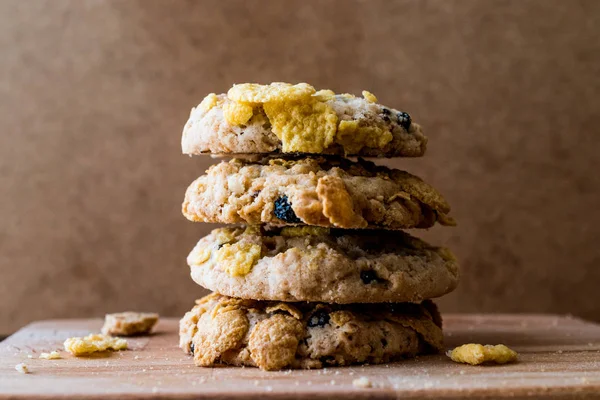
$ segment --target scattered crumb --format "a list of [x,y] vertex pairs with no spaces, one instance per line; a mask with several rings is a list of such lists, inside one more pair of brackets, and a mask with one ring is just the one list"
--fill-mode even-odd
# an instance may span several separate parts
[[103,335],[120,336],[127,336],[147,334],[150,332],[159,319],[159,315],[155,313],[125,312],[120,313],[108,314],[105,317],[104,325],[102,328]]
[[29,359],[33,359],[33,355],[32,354],[28,354],[27,357]]
[[151,389],[152,393],[157,393],[158,392],[158,388],[156,387],[154,387]]
[[354,387],[365,388],[370,388],[373,386],[372,383],[367,377],[363,376],[361,377],[353,380],[352,383]]
[[563,352],[563,350],[558,350],[557,352],[558,354],[562,354]]
[[65,340],[64,345],[65,350],[76,356],[84,356],[96,352],[100,352],[108,350],[113,350],[115,351],[127,349],[127,342],[125,339],[115,338],[100,334],[91,334],[85,337],[75,337]]
[[485,345],[471,343],[460,346],[452,350],[447,352],[447,356],[456,362],[477,365],[484,363],[491,362],[499,364],[503,364],[517,361],[517,353],[506,346],[501,344],[497,345]]
[[274,389],[270,386],[266,386],[265,389],[267,392],[270,392]]
[[137,355],[133,358],[136,360],[140,359],[141,357],[138,355]]
[[30,372],[26,364],[24,363],[20,363],[15,366],[15,370],[20,373],[25,374],[31,373]]
[[335,380],[331,380],[330,383],[330,385],[335,385],[336,383],[336,381]]
[[56,359],[60,359],[62,358],[59,352],[57,351],[53,351],[49,353],[43,352],[42,352],[39,357],[41,359],[52,360]]
[[253,384],[255,385],[253,386],[259,386],[260,383],[259,380],[254,380]]

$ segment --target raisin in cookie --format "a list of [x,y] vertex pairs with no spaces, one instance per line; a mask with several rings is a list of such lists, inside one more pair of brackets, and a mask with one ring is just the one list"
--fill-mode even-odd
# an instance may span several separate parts
[[328,305],[316,303],[287,303],[247,300],[212,294],[197,301],[195,307],[183,317],[180,323],[180,346],[187,354],[193,354],[195,365],[208,367],[218,364],[242,366],[255,366],[265,370],[275,370],[285,368],[317,368],[358,363],[383,363],[431,352],[439,352],[443,346],[441,319],[434,304],[428,300],[422,304],[402,303],[367,305]]
[[222,228],[213,230],[211,234],[200,240],[188,257],[192,277],[195,282],[211,290],[225,295],[259,300],[302,301],[337,303],[417,302],[430,298],[441,296],[453,290],[458,282],[458,262],[449,249],[432,246],[401,231],[384,232],[375,230],[354,231],[305,226],[281,228],[250,226],[246,228]]
[[206,222],[287,225],[301,224],[352,229],[361,228],[375,228],[394,229],[430,227],[437,221],[444,225],[453,225],[455,221],[447,215],[451,209],[443,197],[432,187],[417,177],[401,170],[391,169],[362,160],[355,162],[342,159],[321,157],[313,158],[309,157],[295,160],[266,159],[261,162],[251,162],[237,159],[213,165],[187,189],[182,209],[184,215],[190,220]]
[[211,93],[192,111],[183,131],[182,140],[182,152],[188,154],[302,153],[371,157],[419,157],[425,153],[427,140],[418,124],[413,123],[409,114],[377,104],[375,96],[365,91],[362,98],[347,94],[337,95],[329,90],[316,91],[311,85],[304,84],[273,83],[269,85],[248,84],[234,85],[227,94],[218,95]]

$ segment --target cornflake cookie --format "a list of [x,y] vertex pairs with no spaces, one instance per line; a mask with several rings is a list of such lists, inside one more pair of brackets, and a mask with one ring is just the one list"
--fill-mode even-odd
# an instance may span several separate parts
[[324,227],[401,229],[431,227],[436,221],[444,225],[455,225],[454,220],[447,215],[450,211],[448,203],[434,188],[417,177],[406,172],[381,166],[362,160],[355,162],[342,159],[321,157],[313,158],[309,157],[295,160],[265,159],[259,162],[251,162],[236,159],[211,166],[206,173],[191,184],[187,190],[182,208],[183,213],[189,220],[206,222],[287,225],[305,224]]
[[187,354],[193,354],[195,365],[208,367],[218,364],[259,367],[264,370],[274,370],[286,368],[318,368],[359,363],[382,363],[432,352],[439,352],[442,347],[441,319],[435,305],[429,300],[421,304],[399,303],[368,305],[329,305],[317,303],[287,303],[238,299],[217,294],[212,294],[197,301],[195,307],[183,317],[180,323],[180,346]]
[[305,83],[294,85],[276,82],[269,85],[249,84],[234,85],[227,94],[210,94],[192,111],[183,131],[182,140],[182,151],[186,154],[234,154],[303,153],[372,157],[419,157],[425,153],[427,140],[418,124],[413,123],[409,114],[377,104],[377,98],[371,93],[363,90],[363,98],[347,94],[336,94],[330,90],[317,90]]
[[458,262],[449,249],[432,246],[401,231],[384,232],[375,230],[364,230],[356,231],[304,226],[283,228],[250,226],[246,228],[224,228],[216,229],[199,241],[187,258],[192,277],[196,283],[213,291],[226,295],[260,300],[297,301],[309,301],[337,303],[416,302],[429,298],[441,296],[453,290],[458,283]]
[[109,350],[116,351],[127,349],[127,341],[124,339],[112,337],[100,334],[91,334],[84,337],[72,337],[65,340],[64,345],[65,350],[76,356],[86,356],[96,352],[101,352]]
[[458,347],[452,350],[447,352],[447,356],[451,358],[454,361],[460,363],[465,363],[473,365],[477,365],[485,363],[490,363],[503,364],[517,361],[518,356],[516,352],[502,344],[496,345],[485,345],[470,343]]
[[101,330],[104,335],[119,336],[128,336],[148,334],[152,329],[159,319],[159,315],[155,313],[125,312],[120,313],[110,314],[105,315],[105,322]]

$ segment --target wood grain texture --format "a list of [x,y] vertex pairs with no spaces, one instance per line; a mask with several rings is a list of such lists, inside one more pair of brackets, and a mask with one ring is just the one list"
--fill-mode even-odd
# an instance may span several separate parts
[[[180,399],[213,398],[219,399],[240,398],[288,399],[304,397],[319,398],[422,398],[503,397],[600,398],[600,325],[573,318],[544,315],[448,315],[445,319],[446,345],[451,348],[468,342],[506,344],[519,352],[519,363],[501,366],[471,366],[453,363],[444,355],[423,356],[418,359],[376,366],[358,366],[306,371],[265,372],[252,368],[200,368],[193,366],[192,360],[177,347],[177,321],[173,319],[161,320],[153,336],[128,339],[131,350],[77,359],[63,352],[64,360],[37,360],[39,352],[61,349],[63,340],[71,336],[100,330],[101,320],[61,320],[38,322],[24,328],[0,344],[0,398],[101,398],[154,399],[171,397]],[[374,384],[372,389],[353,387],[352,380],[366,376]],[[20,361],[28,364],[32,374],[22,375],[13,369]],[[33,354],[35,359],[28,359],[27,354]]]

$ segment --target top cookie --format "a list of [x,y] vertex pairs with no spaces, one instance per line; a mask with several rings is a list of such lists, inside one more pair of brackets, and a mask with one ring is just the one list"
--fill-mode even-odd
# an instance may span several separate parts
[[427,140],[418,124],[413,123],[409,114],[377,104],[376,96],[363,90],[363,98],[347,94],[336,95],[332,90],[316,91],[312,86],[302,83],[295,85],[284,83],[273,83],[269,85],[249,84],[234,85],[227,94],[209,94],[197,107],[193,108],[183,131],[182,142],[182,153],[193,155],[206,153],[221,154],[305,153],[369,157],[420,157],[425,153]]

